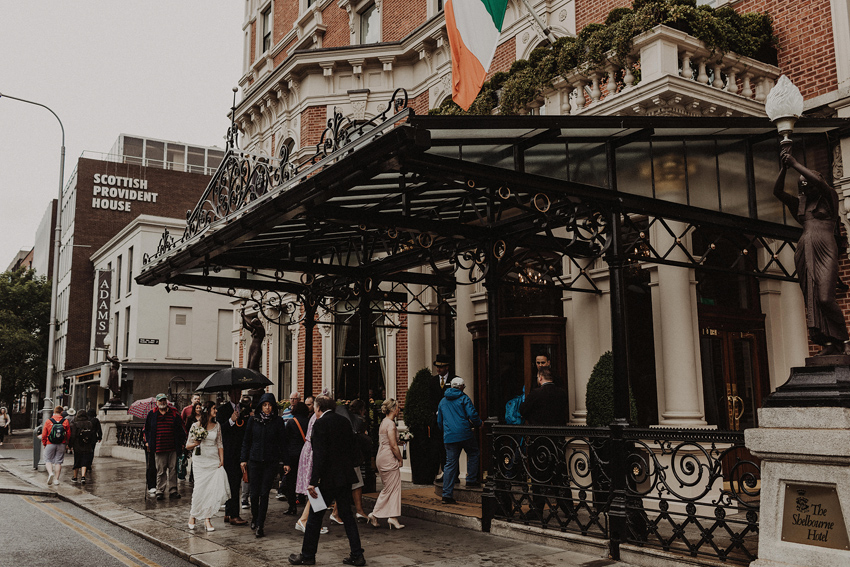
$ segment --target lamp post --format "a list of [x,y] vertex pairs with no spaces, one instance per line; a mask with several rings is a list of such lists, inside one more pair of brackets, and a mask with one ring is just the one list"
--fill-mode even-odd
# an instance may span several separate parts
[[[54,250],[49,327],[48,332],[48,343],[46,381],[42,424],[46,423],[52,414],[52,395],[54,371],[54,354],[55,336],[57,324],[57,313],[58,281],[61,232],[61,211],[63,194],[65,153],[65,131],[61,120],[55,112],[44,104],[0,93],[0,98],[5,98],[45,108],[56,118],[60,126],[62,137],[60,160],[60,170],[56,220],[54,230]],[[36,468],[44,470],[43,452]]]
[[804,100],[799,90],[786,75],[782,75],[765,99],[765,110],[771,121],[775,123],[779,132],[783,137],[780,143],[784,147],[792,142],[789,136],[792,132],[797,119],[802,115],[804,108]]

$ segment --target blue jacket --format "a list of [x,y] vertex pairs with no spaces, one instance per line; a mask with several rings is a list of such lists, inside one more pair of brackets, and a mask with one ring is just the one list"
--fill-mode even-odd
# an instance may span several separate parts
[[482,422],[470,399],[462,390],[454,388],[447,388],[444,395],[438,406],[437,419],[439,427],[443,430],[443,443],[452,443],[464,441],[472,438],[471,427],[479,427]]
[[241,452],[241,462],[256,461],[271,463],[288,462],[288,454],[286,441],[285,424],[281,417],[273,413],[268,421],[264,422],[259,416],[263,402],[269,401],[276,410],[276,403],[274,395],[270,393],[264,393],[261,397],[253,416],[247,421]]

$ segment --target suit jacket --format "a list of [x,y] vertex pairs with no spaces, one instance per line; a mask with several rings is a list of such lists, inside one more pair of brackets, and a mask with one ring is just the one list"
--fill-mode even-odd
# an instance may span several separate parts
[[311,440],[313,455],[313,465],[310,480],[310,485],[319,486],[321,490],[333,490],[348,486],[348,488],[358,480],[354,470],[358,447],[349,421],[342,416],[331,411],[325,413],[314,422]]
[[450,387],[450,383],[454,375],[450,372],[447,376],[445,386],[441,387],[439,375],[433,375],[429,384],[430,390],[430,400],[432,408],[432,421],[431,425],[432,429],[432,433],[441,437],[438,431],[436,431],[437,425],[437,410],[440,403],[443,400],[445,392]]
[[568,396],[567,391],[551,382],[548,382],[539,387],[534,389],[526,396],[526,400],[520,404],[519,410],[528,425],[539,425],[562,426],[567,424],[567,414],[569,410]]
[[[220,424],[224,454],[224,459],[225,463],[237,464],[241,462],[241,452],[248,418],[242,419],[238,419],[238,413],[234,412],[231,404],[228,400],[218,406],[216,420]],[[230,424],[231,415],[234,419],[235,425]]]

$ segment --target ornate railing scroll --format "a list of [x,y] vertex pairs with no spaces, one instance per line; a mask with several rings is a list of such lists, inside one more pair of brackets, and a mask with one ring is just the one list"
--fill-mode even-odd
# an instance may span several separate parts
[[[625,495],[627,543],[692,556],[710,557],[731,563],[748,564],[755,559],[758,545],[760,472],[758,464],[744,448],[744,433],[701,429],[626,428],[623,433],[627,449]],[[495,499],[495,519],[603,538],[607,538],[612,465],[611,434],[608,428],[570,427],[542,427],[498,425],[492,428],[493,468],[491,476]]]
[[610,482],[608,475],[609,432],[607,428],[573,428],[567,427],[545,428],[526,426],[493,426],[493,479],[496,504],[495,518],[530,525],[601,538],[608,538],[607,514]]
[[745,448],[743,432],[705,430],[627,429],[625,436],[631,448],[627,461],[627,496],[626,501],[628,528],[627,540],[631,543],[694,556],[707,556],[734,563],[748,564],[756,558],[759,526],[760,469],[758,464]]
[[116,425],[116,441],[119,446],[128,447],[138,449],[144,449],[143,424],[139,423],[120,423]]

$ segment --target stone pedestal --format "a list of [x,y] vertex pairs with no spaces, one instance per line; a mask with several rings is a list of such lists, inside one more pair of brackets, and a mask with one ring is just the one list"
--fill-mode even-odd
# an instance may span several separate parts
[[[746,447],[761,460],[761,496],[758,559],[752,563],[752,567],[780,567],[793,566],[844,567],[850,564],[847,527],[850,523],[850,408],[833,406],[819,407],[766,407],[759,410],[759,428],[745,431]],[[797,389],[797,400],[818,401],[813,392]],[[825,378],[809,376],[816,383],[823,384]],[[785,403],[784,396],[780,395],[781,404]]]
[[113,454],[114,449],[119,447],[117,443],[117,425],[133,421],[133,416],[126,413],[116,412],[107,412],[99,411],[98,418],[101,424],[103,435],[102,441],[97,444],[95,448],[95,456],[118,456]]

